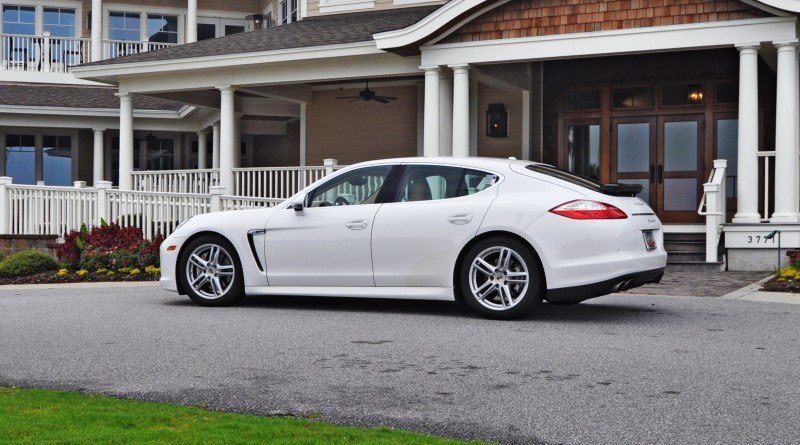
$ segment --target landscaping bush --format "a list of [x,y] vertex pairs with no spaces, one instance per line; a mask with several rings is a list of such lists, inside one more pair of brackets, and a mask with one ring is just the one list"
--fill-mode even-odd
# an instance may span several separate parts
[[35,251],[20,251],[9,256],[0,261],[0,277],[13,277],[29,275],[37,273],[55,270],[58,268],[58,264],[52,256]]
[[72,231],[66,234],[64,244],[60,246],[57,252],[58,258],[70,269],[80,269],[92,271],[103,269],[110,271],[117,270],[121,268],[135,268],[144,269],[149,266],[159,267],[159,248],[164,236],[156,235],[153,240],[145,240],[141,230],[135,227],[123,227],[115,223],[109,224],[103,223],[98,227],[94,227],[89,231],[84,225],[80,231]]

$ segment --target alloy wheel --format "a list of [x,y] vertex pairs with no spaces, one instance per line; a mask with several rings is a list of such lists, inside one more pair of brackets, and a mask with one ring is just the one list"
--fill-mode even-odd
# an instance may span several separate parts
[[512,308],[521,302],[526,294],[530,281],[530,276],[528,268],[522,256],[513,249],[502,246],[496,246],[485,249],[472,260],[469,271],[469,285],[472,296],[483,306],[494,311],[504,311]]
[[230,290],[233,285],[236,271],[232,257],[227,250],[216,244],[203,244],[193,250],[186,263],[186,281],[195,293],[203,298],[211,300],[221,298]]

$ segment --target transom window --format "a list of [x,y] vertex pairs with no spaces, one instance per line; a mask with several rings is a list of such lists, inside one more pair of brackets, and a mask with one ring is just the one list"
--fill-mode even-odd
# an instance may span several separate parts
[[44,31],[49,32],[51,36],[60,37],[76,37],[76,13],[75,9],[57,8],[44,8],[43,15]]
[[485,190],[496,183],[497,176],[488,172],[449,166],[412,165],[407,167],[403,175],[395,202],[410,202],[446,199],[470,195]]
[[35,7],[20,6],[14,5],[3,6],[3,34],[26,35],[35,35],[36,31],[36,16]]
[[368,204],[374,203],[392,166],[375,166],[361,168],[337,177],[323,184],[309,194],[308,199],[309,207],[319,207],[349,205]]

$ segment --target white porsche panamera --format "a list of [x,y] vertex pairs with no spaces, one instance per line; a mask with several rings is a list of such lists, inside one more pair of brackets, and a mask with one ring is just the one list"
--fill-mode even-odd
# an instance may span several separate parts
[[603,185],[545,164],[505,159],[471,158],[407,158],[360,163],[343,169],[303,189],[297,195],[272,208],[202,214],[184,222],[161,244],[162,287],[187,295],[200,305],[219,306],[234,304],[248,294],[425,299],[459,301],[485,317],[508,319],[529,313],[542,302],[568,304],[661,280],[666,264],[661,223],[649,206],[636,196],[641,185]]

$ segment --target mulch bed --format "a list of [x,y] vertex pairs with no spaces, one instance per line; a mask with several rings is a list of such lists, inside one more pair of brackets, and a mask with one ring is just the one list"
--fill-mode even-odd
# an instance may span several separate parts
[[800,281],[792,280],[787,280],[782,282],[776,281],[778,279],[774,278],[767,282],[763,284],[762,290],[767,291],[779,292],[800,293]]
[[56,271],[46,272],[26,276],[5,278],[0,278],[0,285],[35,284],[68,283],[95,282],[128,282],[157,281],[160,275],[142,273],[137,275],[121,274],[110,276],[104,274],[100,275],[91,273],[81,276],[71,272],[64,276],[58,276]]

